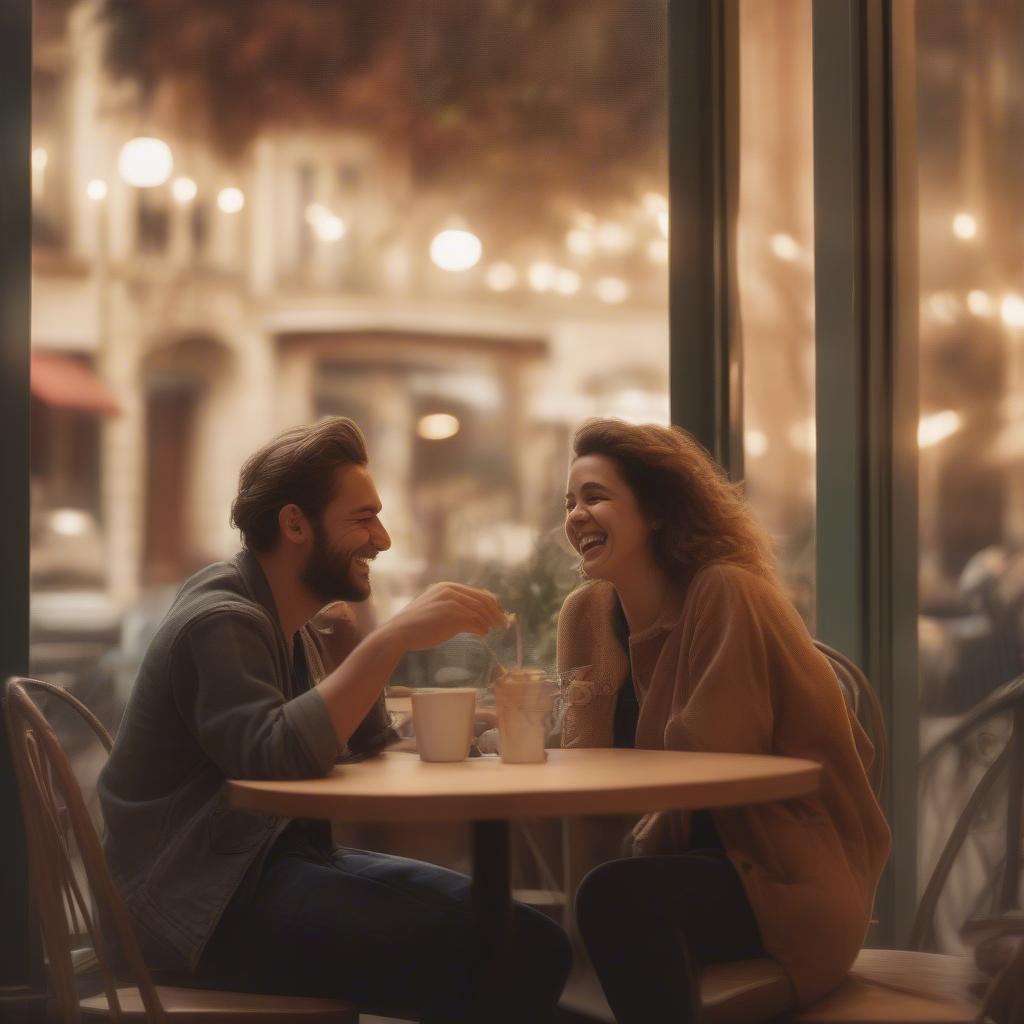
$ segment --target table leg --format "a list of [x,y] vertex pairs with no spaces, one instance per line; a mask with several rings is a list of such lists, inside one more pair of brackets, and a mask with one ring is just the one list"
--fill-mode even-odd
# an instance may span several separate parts
[[506,952],[511,938],[512,908],[510,869],[509,826],[506,821],[475,821],[472,828],[473,879],[472,894],[476,928],[481,956],[480,1018],[491,997],[496,991]]

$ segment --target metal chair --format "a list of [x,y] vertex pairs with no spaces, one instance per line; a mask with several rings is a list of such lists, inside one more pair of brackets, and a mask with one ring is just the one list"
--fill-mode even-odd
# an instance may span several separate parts
[[[28,850],[32,900],[40,928],[52,993],[60,1020],[75,1024],[83,1018],[161,1022],[183,1016],[192,1024],[236,1024],[240,1021],[286,1021],[290,1024],[358,1024],[359,1012],[345,1002],[323,999],[235,993],[156,985],[144,962],[128,914],[108,870],[99,840],[68,758],[55,733],[29,693],[48,694],[70,706],[92,730],[108,754],[112,745],[110,735],[90,711],[65,690],[43,681],[11,677],[5,687],[6,717],[23,813]],[[73,948],[85,936],[94,955],[100,993],[80,996],[81,974],[75,970],[81,951]],[[73,849],[81,857],[82,871],[75,871]]]

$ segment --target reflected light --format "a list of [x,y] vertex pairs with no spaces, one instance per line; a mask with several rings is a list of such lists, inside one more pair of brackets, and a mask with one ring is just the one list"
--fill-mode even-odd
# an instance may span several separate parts
[[989,317],[993,315],[995,311],[995,304],[993,298],[985,291],[976,289],[969,292],[967,298],[967,306],[971,313],[980,317]]
[[228,187],[219,191],[217,198],[217,204],[220,210],[225,213],[232,214],[240,212],[243,208],[245,204],[245,197],[243,192],[239,189],[235,187]]
[[644,194],[643,199],[644,206],[648,213],[655,215],[668,209],[668,202],[664,195],[652,191]]
[[1024,298],[1017,294],[1011,293],[1003,298],[1000,309],[1000,314],[1003,320],[1008,326],[1017,327],[1024,326]]
[[168,180],[173,169],[173,157],[168,144],[158,138],[148,137],[137,137],[124,144],[118,158],[119,175],[127,184],[141,188],[161,186]]
[[629,293],[628,285],[622,279],[615,277],[604,277],[597,281],[594,288],[595,294],[600,301],[610,304],[617,304],[625,301]]
[[946,324],[954,324],[960,312],[960,305],[957,296],[950,292],[938,292],[929,296],[923,304],[923,310],[927,319],[934,322]]
[[540,292],[551,290],[555,285],[559,270],[554,264],[546,261],[535,261],[528,266],[527,277],[530,288],[535,291]]
[[451,272],[462,272],[470,269],[478,263],[482,255],[482,245],[480,239],[472,232],[456,229],[447,229],[437,234],[430,243],[430,256],[435,265],[444,270]]
[[631,231],[620,223],[612,221],[601,222],[597,229],[596,236],[598,246],[603,250],[610,253],[621,253],[627,250],[632,243],[633,239]]
[[663,237],[667,239],[669,235],[670,225],[670,216],[667,209],[660,211],[657,215],[657,220],[659,229]]
[[87,532],[89,525],[89,518],[85,513],[74,509],[60,509],[54,512],[50,520],[51,526],[54,532],[62,536],[72,537],[81,535]]
[[86,195],[88,199],[97,202],[104,200],[108,194],[108,187],[105,180],[96,178],[89,181],[86,186]]
[[572,270],[563,268],[558,270],[554,282],[554,290],[563,295],[571,295],[575,294],[579,291],[581,283],[581,279],[579,274]]
[[569,251],[578,256],[587,256],[593,253],[595,247],[595,243],[593,237],[590,232],[582,228],[573,228],[567,232],[565,242]]
[[975,217],[967,213],[962,212],[955,215],[952,222],[952,229],[954,234],[958,239],[965,240],[973,239],[977,235],[978,227]]
[[954,410],[945,410],[937,413],[921,417],[918,426],[918,445],[922,448],[933,446],[939,443],[958,431],[962,424],[962,416]]
[[31,167],[33,171],[41,173],[46,169],[48,162],[48,151],[43,147],[34,147],[31,153]]
[[343,220],[326,207],[318,203],[312,203],[307,206],[305,214],[306,221],[312,226],[314,232],[321,241],[328,242],[335,242],[339,240],[345,235],[347,228]]
[[178,203],[187,203],[191,201],[196,197],[198,190],[197,183],[192,179],[184,176],[175,179],[172,183],[171,189],[173,197]]
[[758,458],[764,455],[768,448],[768,439],[764,432],[754,429],[750,429],[745,432],[744,437],[744,450],[746,455],[751,458]]
[[497,262],[488,267],[485,276],[485,284],[491,289],[498,292],[504,292],[514,288],[518,281],[518,272],[513,264],[506,262]]
[[452,415],[443,413],[434,413],[421,417],[417,425],[417,435],[426,440],[443,440],[455,436],[459,431],[461,426],[458,418]]
[[784,233],[777,233],[772,236],[770,240],[770,246],[772,251],[777,258],[789,262],[795,261],[801,255],[801,247],[793,237]]
[[652,239],[648,244],[647,249],[647,254],[650,261],[656,264],[663,264],[667,263],[669,255],[668,244],[667,239],[661,238]]
[[814,418],[795,423],[790,427],[787,434],[789,442],[794,449],[810,454],[816,453],[816,426]]

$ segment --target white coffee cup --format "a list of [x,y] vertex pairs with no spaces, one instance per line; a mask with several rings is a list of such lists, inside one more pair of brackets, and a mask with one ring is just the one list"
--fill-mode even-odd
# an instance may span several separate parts
[[414,728],[420,759],[430,762],[454,762],[466,759],[472,743],[476,701],[476,689],[471,687],[456,688],[426,688],[413,690],[411,698]]

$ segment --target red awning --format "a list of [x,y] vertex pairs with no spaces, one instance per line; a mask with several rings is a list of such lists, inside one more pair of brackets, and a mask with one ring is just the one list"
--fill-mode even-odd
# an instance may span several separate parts
[[89,367],[69,356],[47,353],[33,352],[31,356],[31,393],[47,405],[101,415],[119,415],[122,410],[114,395]]

